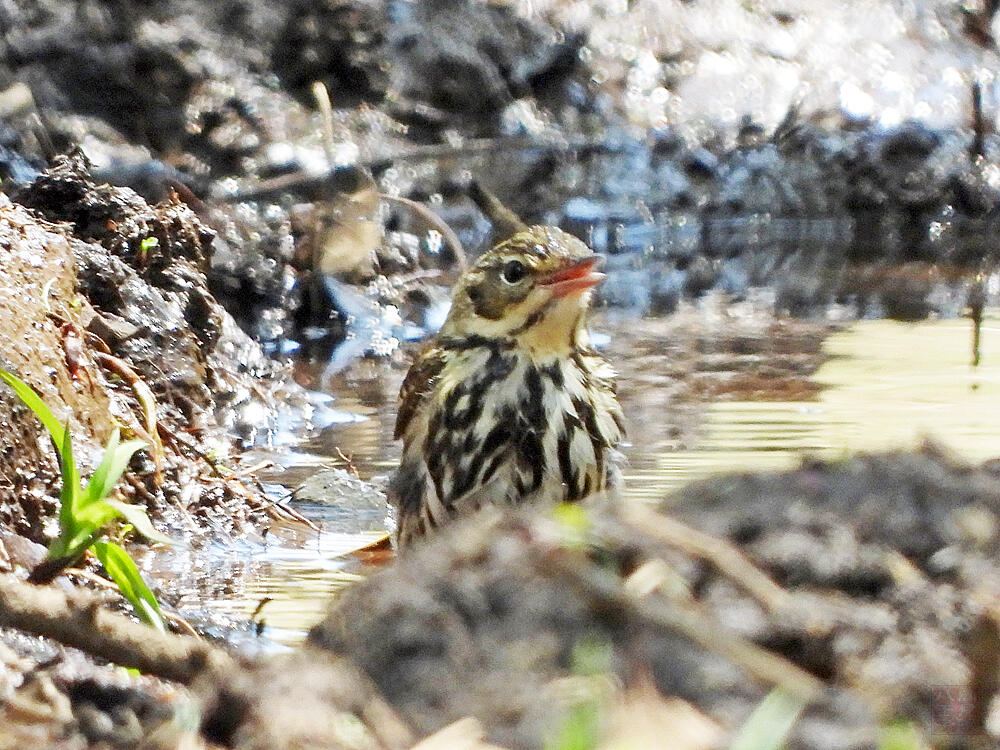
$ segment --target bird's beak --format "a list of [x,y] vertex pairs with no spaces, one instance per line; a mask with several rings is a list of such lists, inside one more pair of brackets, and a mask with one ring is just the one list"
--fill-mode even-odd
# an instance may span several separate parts
[[594,270],[603,263],[603,257],[595,255],[575,262],[543,278],[540,282],[540,286],[549,291],[553,298],[558,298],[587,290],[597,285],[605,278],[605,274]]

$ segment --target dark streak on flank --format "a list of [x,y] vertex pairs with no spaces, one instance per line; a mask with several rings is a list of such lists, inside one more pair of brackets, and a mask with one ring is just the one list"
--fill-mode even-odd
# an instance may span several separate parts
[[[475,454],[467,471],[468,476],[472,481],[476,480],[486,460],[492,457],[500,447],[509,442],[510,438],[509,422],[501,420],[487,434]],[[491,474],[496,471],[496,458],[481,480],[482,484],[486,482]],[[501,461],[506,457],[501,453],[497,458]]]
[[433,470],[440,467],[443,459],[442,453],[439,449],[442,433],[441,429],[443,416],[442,410],[435,410],[429,422],[424,445],[424,454],[428,457],[427,462],[429,468]]
[[[452,389],[446,398],[443,406],[444,418],[444,427],[450,430],[464,430],[471,427],[477,414],[473,404],[474,394],[469,393],[469,388],[465,383],[460,383]],[[470,400],[463,410],[459,411],[458,406],[459,401],[468,394]]]
[[391,481],[390,488],[394,496],[399,498],[401,514],[419,515],[420,501],[424,491],[425,471],[418,465],[411,462],[404,462]]
[[450,495],[447,499],[446,505],[450,513],[454,514],[458,511],[454,506],[455,502],[461,498],[475,486],[475,475],[469,470],[457,473],[452,483]]
[[551,381],[553,385],[557,390],[561,390],[564,386],[565,381],[560,362],[554,360],[551,364],[540,367],[541,373]]
[[607,445],[607,441],[600,431],[593,407],[586,399],[573,398],[572,403],[576,414],[584,426],[592,444],[598,477],[603,476],[604,449]]
[[483,473],[482,482],[484,484],[488,482],[495,474],[501,465],[507,460],[507,456],[502,453],[499,453],[491,460]]
[[576,474],[571,463],[570,450],[575,428],[568,420],[564,420],[563,430],[558,434],[557,451],[560,474],[562,481],[565,486],[565,499],[569,501],[579,499]]
[[[542,452],[542,442],[539,435],[532,430],[524,428],[522,423],[520,433],[517,437],[517,453],[519,474],[517,484],[518,493],[523,500],[526,495],[535,491],[541,486],[544,476],[545,467]],[[531,470],[531,481],[530,485],[525,486],[519,473]]]

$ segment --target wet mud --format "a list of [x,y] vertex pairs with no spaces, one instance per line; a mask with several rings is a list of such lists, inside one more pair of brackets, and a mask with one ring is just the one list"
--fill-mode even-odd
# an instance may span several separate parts
[[[82,476],[88,476],[100,460],[102,447],[115,427],[146,441],[150,448],[134,459],[120,496],[146,509],[153,521],[179,541],[197,545],[218,537],[257,535],[272,513],[260,488],[233,477],[226,465],[239,466],[234,437],[246,408],[256,416],[253,428],[266,431],[277,392],[298,392],[280,376],[284,368],[265,359],[259,345],[243,333],[207,289],[205,248],[213,236],[190,209],[175,200],[151,206],[131,190],[92,183],[85,156],[78,153],[62,159],[24,191],[0,198],[3,268],[3,366],[35,388],[57,416],[68,422]],[[6,721],[12,720],[4,743],[53,740],[69,731],[70,747],[89,742],[129,747],[170,717],[178,699],[176,691],[152,679],[136,680],[95,664],[82,654],[5,628],[2,633],[5,668]],[[58,508],[59,471],[49,439],[34,415],[6,387],[0,399],[4,423],[0,547],[3,570],[29,572],[41,563]],[[108,594],[107,605],[121,609],[120,597]],[[161,602],[171,607],[171,592],[160,590]],[[58,580],[63,586],[82,579],[72,574]],[[52,665],[32,676],[41,663]],[[140,556],[144,545],[131,545]]]
[[[996,690],[997,620],[993,605],[1000,484],[995,467],[963,467],[929,447],[920,453],[865,456],[838,463],[810,463],[793,472],[727,477],[694,484],[665,500],[660,514],[687,524],[670,544],[653,514],[622,512],[495,514],[457,527],[346,593],[333,614],[310,634],[310,644],[353,657],[409,722],[428,733],[469,714],[482,719],[492,740],[509,747],[540,747],[568,715],[572,702],[559,704],[559,684],[580,673],[581,650],[598,651],[604,670],[626,690],[651,678],[663,696],[681,697],[730,732],[737,729],[775,683],[762,678],[754,660],[734,658],[727,639],[737,636],[787,660],[786,689],[795,690],[793,664],[823,684],[792,732],[791,748],[862,748],[875,746],[884,727],[900,719],[914,722],[927,738],[959,736],[950,747],[986,746]],[[691,547],[702,532],[738,551],[734,556]],[[754,568],[775,585],[757,588],[748,582]],[[956,700],[967,713],[948,718],[948,700]]]

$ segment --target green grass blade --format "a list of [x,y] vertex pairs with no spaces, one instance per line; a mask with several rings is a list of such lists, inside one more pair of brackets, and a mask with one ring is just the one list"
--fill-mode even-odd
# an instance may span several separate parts
[[777,687],[769,693],[754,711],[732,741],[729,750],[778,750],[783,747],[789,733],[806,705],[806,701]]
[[73,534],[73,512],[79,496],[79,477],[72,454],[72,449],[68,425],[61,424],[41,398],[31,387],[8,371],[0,369],[0,378],[11,387],[20,399],[36,416],[48,432],[59,455],[63,484],[60,495],[61,501],[59,515],[61,538]]
[[138,533],[149,541],[172,545],[174,541],[157,530],[153,526],[145,510],[134,505],[114,500],[108,500],[103,502],[112,507],[132,525]]
[[147,447],[147,443],[141,440],[132,440],[119,444],[118,439],[119,433],[116,428],[110,439],[101,462],[88,484],[84,494],[84,505],[103,499],[108,496],[126,469],[131,458],[137,451]]
[[0,378],[12,388],[21,400],[38,418],[49,433],[57,450],[61,451],[64,441],[64,427],[56,418],[48,407],[32,388],[8,371],[0,369]]
[[59,535],[65,555],[72,555],[82,553],[100,534],[104,526],[121,515],[119,510],[106,501],[98,501],[76,511],[73,522],[73,532]]
[[47,556],[49,560],[66,560],[67,567],[79,559],[100,535],[100,530],[85,525],[71,535],[62,535],[50,544]]
[[159,605],[154,595],[146,584],[134,562],[123,548],[111,542],[100,541],[93,544],[94,552],[111,578],[117,585],[122,594],[134,608],[140,619],[161,632],[166,632],[166,628]]
[[60,536],[67,536],[73,534],[76,529],[76,518],[78,510],[80,494],[80,481],[72,450],[71,434],[67,424],[63,432],[63,442],[59,451],[62,480],[60,495],[59,523],[61,532]]
[[100,463],[85,488],[83,494],[82,504],[86,505],[102,497],[99,492],[104,485],[110,469],[114,454],[120,443],[120,430],[116,427],[111,434]]

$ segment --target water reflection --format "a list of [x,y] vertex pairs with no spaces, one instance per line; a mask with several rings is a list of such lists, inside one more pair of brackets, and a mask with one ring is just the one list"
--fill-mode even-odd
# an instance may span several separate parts
[[824,387],[813,400],[802,402],[713,402],[706,407],[703,435],[692,449],[678,451],[634,450],[628,493],[633,498],[655,499],[690,481],[723,472],[789,468],[807,455],[834,459],[858,452],[911,448],[930,438],[972,463],[1000,455],[1000,338],[1000,324],[987,322],[983,330],[986,354],[979,368],[970,367],[970,333],[968,321],[951,320],[910,324],[887,321],[864,321],[830,337],[822,347],[830,357],[812,377]]
[[[626,496],[630,501],[652,501],[693,480],[722,472],[782,469],[793,465],[806,455],[836,458],[855,452],[911,447],[930,436],[968,461],[980,461],[1000,452],[1000,321],[988,317],[983,330],[984,359],[979,369],[970,368],[970,332],[967,320],[910,323],[863,321],[836,332],[821,323],[780,323],[701,311],[688,321],[605,321],[611,353],[623,370],[621,396],[632,426]],[[271,599],[260,612],[270,638],[281,643],[297,643],[326,610],[330,597],[371,570],[358,558],[344,553],[377,537],[380,524],[367,516],[360,525],[318,505],[301,508],[325,527],[322,535],[276,529],[266,550],[245,554],[242,566],[230,567],[227,590],[204,589],[199,606],[249,619],[263,598]],[[332,425],[304,447],[340,464],[337,448],[350,455],[358,472],[365,477],[388,473],[399,454],[392,435],[398,385],[404,373],[403,366],[363,361],[341,374],[301,369],[302,383],[332,392],[337,407],[364,415],[364,421]],[[270,478],[292,486],[315,468],[290,456],[289,469]]]

